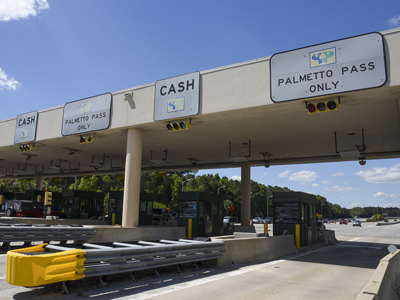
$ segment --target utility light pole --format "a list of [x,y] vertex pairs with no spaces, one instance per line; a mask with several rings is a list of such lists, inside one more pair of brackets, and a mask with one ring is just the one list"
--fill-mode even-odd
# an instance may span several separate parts
[[222,187],[218,188],[217,192],[218,192],[219,195],[219,190],[223,188],[225,188],[225,186],[220,186]]
[[273,198],[273,196],[269,196],[268,198],[267,196],[267,217],[269,217],[269,199],[272,198]]
[[193,179],[188,179],[182,182],[182,193],[184,189],[184,183],[192,180]]

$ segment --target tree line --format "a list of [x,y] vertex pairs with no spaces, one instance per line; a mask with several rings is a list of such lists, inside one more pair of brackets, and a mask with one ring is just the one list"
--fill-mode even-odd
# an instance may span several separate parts
[[[221,194],[224,199],[225,214],[230,215],[232,206],[235,206],[237,214],[240,217],[241,203],[241,182],[237,180],[229,179],[225,176],[221,178],[218,174],[207,174],[200,176],[196,176],[197,170],[192,171],[183,171],[167,173],[162,176],[158,173],[142,173],[141,177],[140,190],[143,193],[152,193],[154,196],[154,207],[165,207],[167,204],[174,211],[178,212],[178,193],[183,190],[190,191],[205,192],[215,194]],[[118,191],[123,190],[124,184],[124,179],[116,175],[105,175],[103,176],[92,176],[87,178],[83,177],[78,178],[70,177],[59,178],[59,180],[47,179],[43,179],[43,189],[55,192],[61,192],[67,189],[73,190],[73,189],[98,192],[103,192],[105,196],[105,207],[107,212],[110,191]],[[276,192],[293,192],[289,188],[276,186],[265,185],[251,180],[251,218],[257,217],[266,218],[269,211],[269,216],[272,216],[272,212],[273,204],[270,197]],[[324,218],[335,219],[343,217],[347,218],[353,216],[352,212],[356,212],[359,217],[368,217],[372,215],[372,209],[364,208],[362,212],[346,209],[337,204],[330,203],[324,196],[317,195],[317,208],[319,212],[319,217]],[[14,179],[7,182],[4,181],[0,183],[0,191],[7,192],[22,192],[26,190],[34,190],[36,186],[36,181]],[[388,210],[389,216],[399,216],[400,212],[396,207],[392,210]]]

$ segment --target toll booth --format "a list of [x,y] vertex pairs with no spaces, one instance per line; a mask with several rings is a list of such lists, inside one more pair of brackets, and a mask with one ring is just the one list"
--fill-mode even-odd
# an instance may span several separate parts
[[186,234],[188,234],[188,224],[189,219],[192,219],[192,237],[207,237],[223,235],[223,195],[212,194],[203,192],[179,192],[178,199],[178,214],[177,225],[182,226],[186,228]]
[[317,224],[316,209],[317,199],[315,195],[299,192],[273,192],[273,215],[274,219],[273,226],[273,235],[276,236],[286,233],[295,237],[296,231],[296,224],[300,224],[300,247],[312,245],[317,242]]
[[[109,196],[108,215],[108,224],[110,225],[118,224],[122,224],[123,199],[123,191],[111,191]],[[140,193],[139,221],[139,225],[152,225],[153,203],[153,194],[147,193]],[[113,214],[115,214],[115,223],[113,224]]]
[[67,218],[78,219],[88,219],[93,218],[97,219],[103,216],[104,210],[104,196],[103,192],[96,192],[77,190],[65,190],[62,194],[61,207],[67,217]]

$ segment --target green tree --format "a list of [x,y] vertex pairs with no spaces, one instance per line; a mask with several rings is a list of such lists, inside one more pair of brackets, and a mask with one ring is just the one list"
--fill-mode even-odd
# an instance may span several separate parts
[[355,207],[350,210],[350,215],[353,217],[360,216],[364,214],[364,209],[360,207]]

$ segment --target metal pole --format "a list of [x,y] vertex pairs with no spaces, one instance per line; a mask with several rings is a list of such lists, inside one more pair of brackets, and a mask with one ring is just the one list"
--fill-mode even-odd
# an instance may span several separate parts
[[217,191],[219,195],[219,191],[220,189],[225,188],[225,186],[221,186],[223,187],[218,188],[218,191]]
[[192,219],[188,219],[188,239],[191,239],[192,237]]
[[267,217],[269,217],[269,199],[273,197],[272,196],[268,196],[270,197],[267,197]]
[[188,179],[182,182],[182,193],[184,189],[184,183],[189,181],[193,179]]
[[295,240],[296,248],[298,248],[299,250],[300,246],[300,224],[296,224],[295,227],[296,232],[295,233]]

